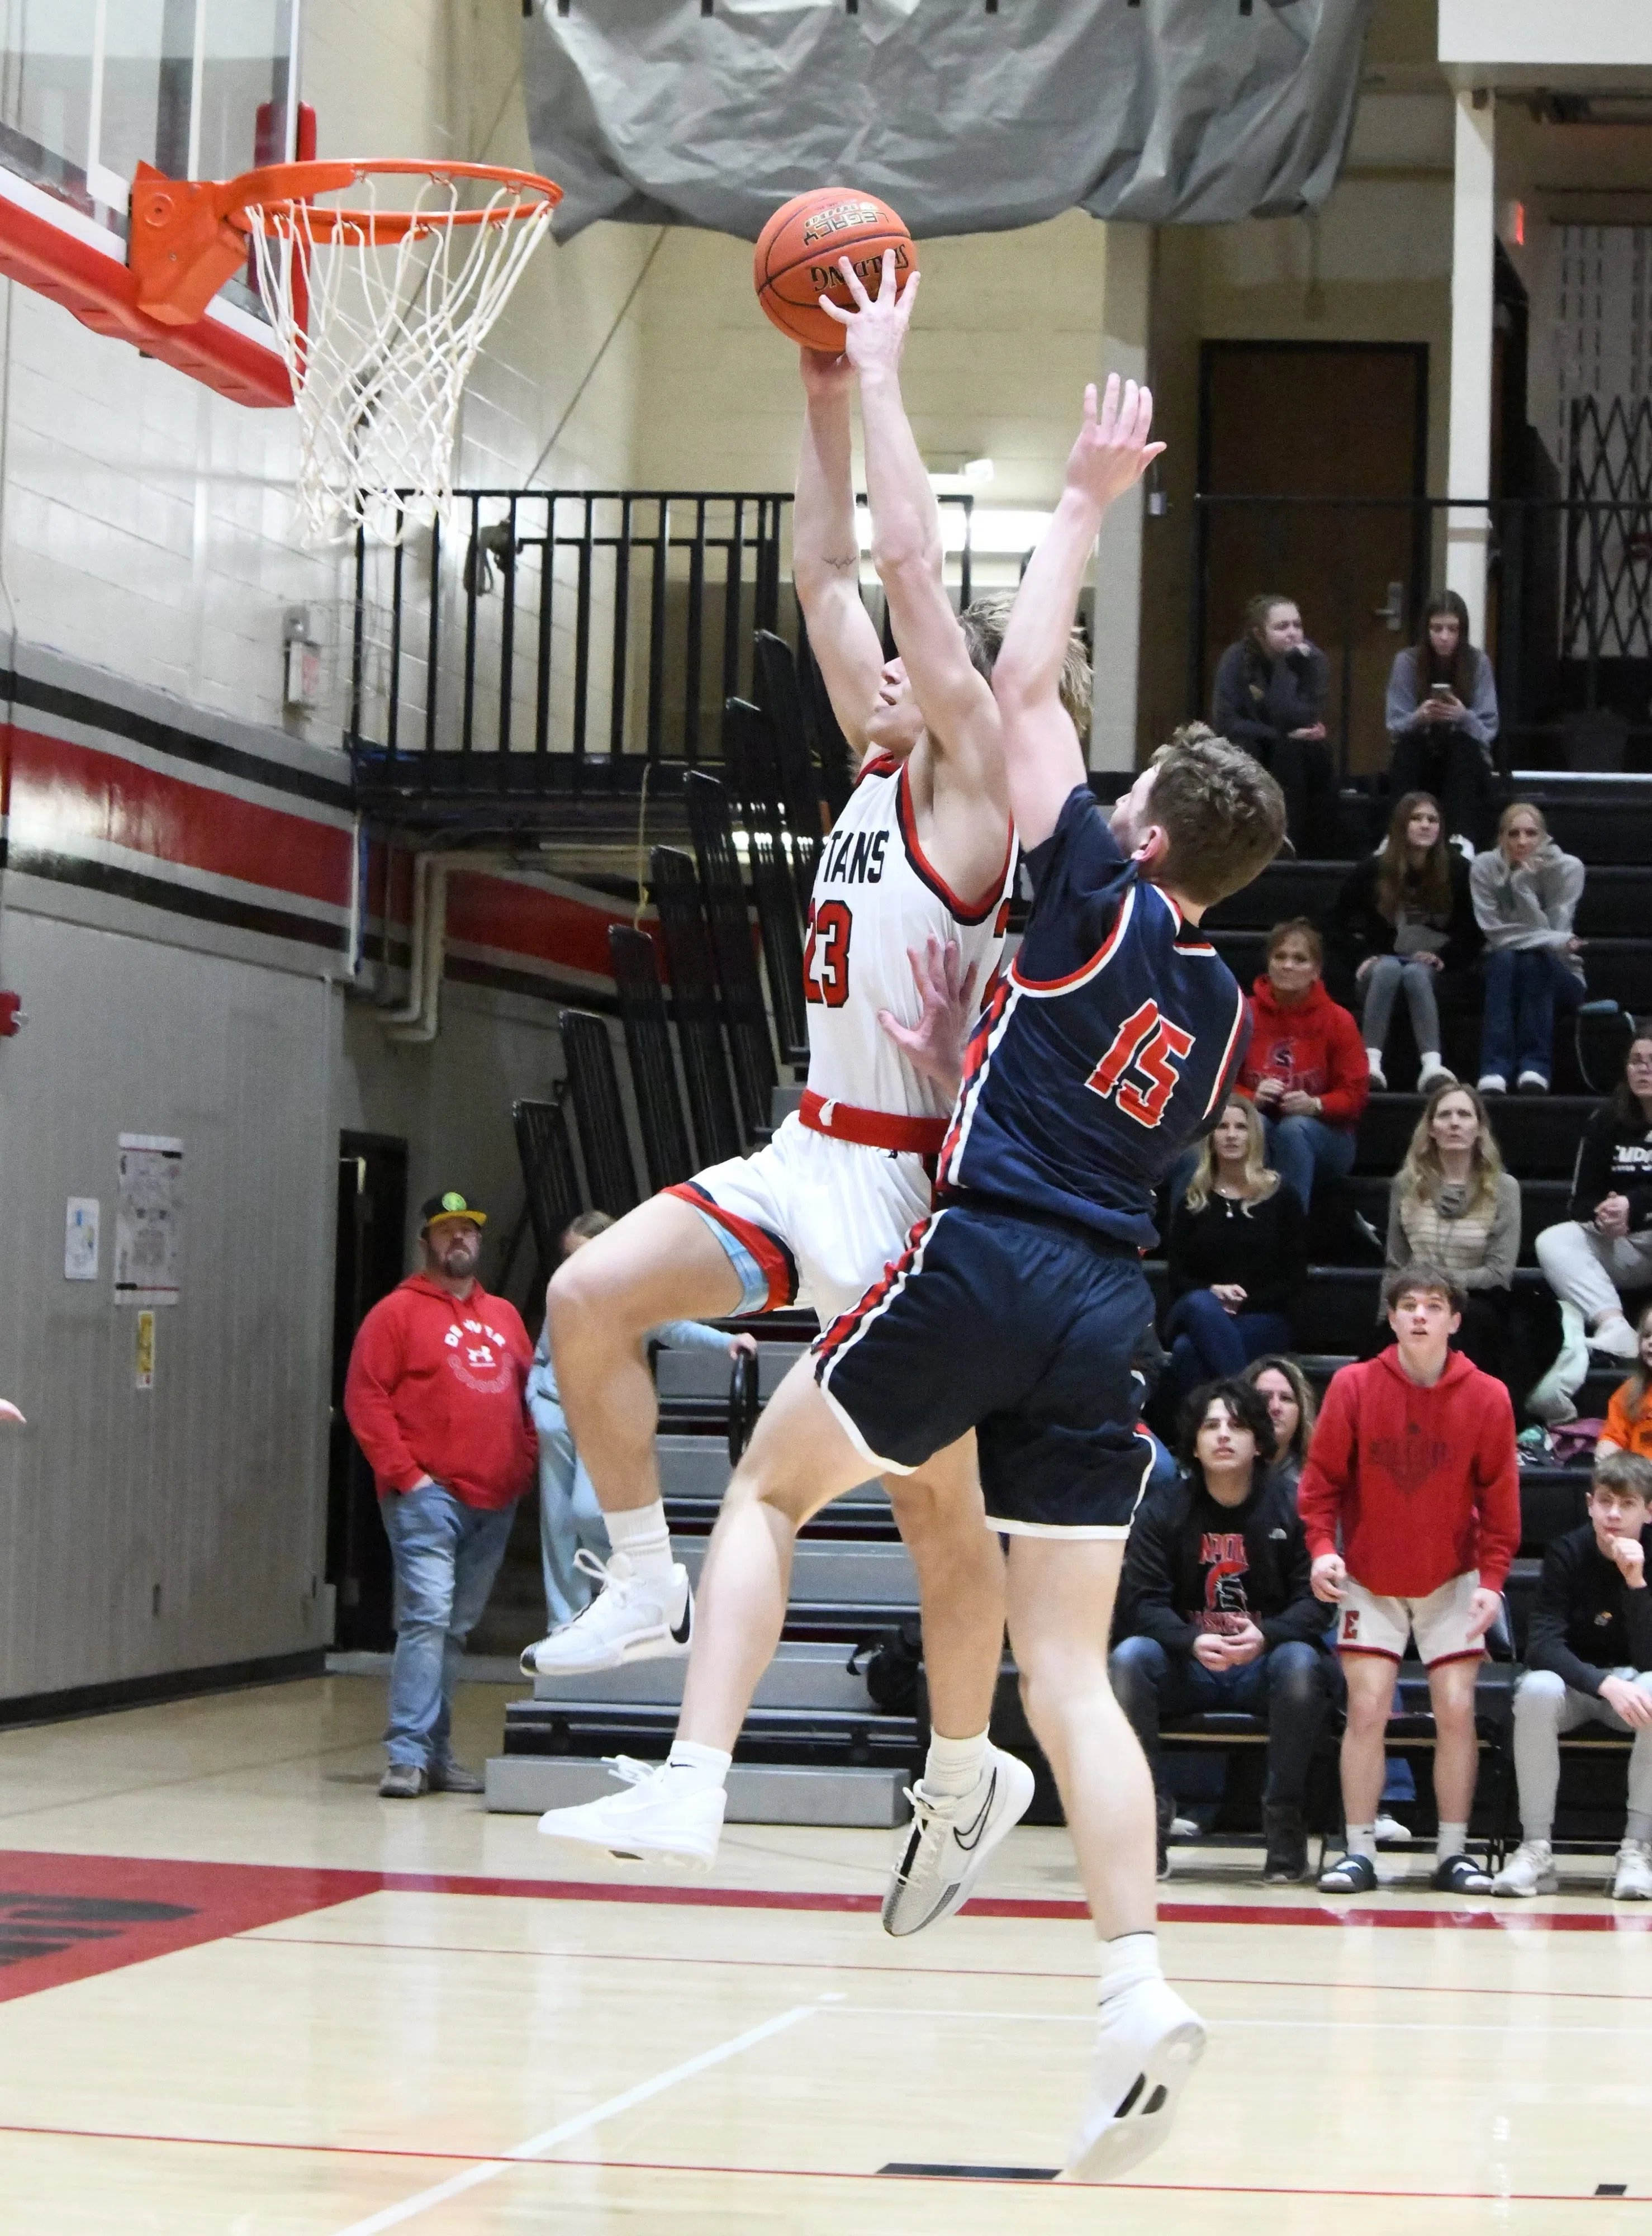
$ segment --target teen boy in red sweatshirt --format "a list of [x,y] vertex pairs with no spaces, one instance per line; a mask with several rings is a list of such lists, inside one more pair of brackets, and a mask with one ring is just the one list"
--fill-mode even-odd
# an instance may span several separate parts
[[1448,1346],[1459,1325],[1463,1295],[1449,1273],[1416,1262],[1386,1279],[1382,1296],[1397,1346],[1332,1378],[1298,1489],[1316,1595],[1340,1607],[1335,1641],[1349,1693],[1341,1770],[1348,1852],[1320,1878],[1321,1891],[1366,1893],[1377,1884],[1374,1822],[1384,1776],[1384,1737],[1400,1662],[1411,1635],[1426,1667],[1436,1729],[1434,1777],[1439,1827],[1433,1886],[1457,1893],[1489,1893],[1491,1881],[1465,1852],[1478,1765],[1474,1719],[1474,1679],[1521,1529],[1513,1417],[1506,1388]]
[[374,1474],[395,1570],[397,1638],[391,1674],[383,1798],[414,1799],[428,1791],[482,1792],[483,1779],[454,1760],[449,1749],[452,1694],[465,1640],[483,1610],[503,1555],[516,1503],[535,1476],[538,1447],[523,1398],[533,1350],[515,1306],[485,1292],[475,1278],[485,1214],[451,1190],[423,1205],[423,1267],[372,1308],[356,1335],[344,1389],[345,1415]]

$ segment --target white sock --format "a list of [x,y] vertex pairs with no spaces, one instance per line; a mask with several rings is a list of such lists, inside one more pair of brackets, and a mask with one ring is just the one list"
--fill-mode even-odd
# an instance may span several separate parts
[[1150,1929],[1126,1934],[1104,1943],[1101,1949],[1100,2000],[1104,2003],[1147,1981],[1162,1978],[1162,1968],[1156,1931]]
[[1350,1855],[1363,1856],[1375,1866],[1378,1856],[1374,1823],[1361,1825],[1348,1825],[1347,1828],[1347,1852]]
[[1382,1068],[1382,1049],[1368,1047],[1366,1050],[1368,1062],[1368,1068],[1373,1070],[1380,1071]]
[[684,1791],[698,1792],[723,1786],[732,1759],[730,1753],[699,1743],[674,1739],[667,1759],[667,1767],[673,1774],[673,1786]]
[[1439,1826],[1436,1856],[1437,1865],[1465,1852],[1468,1829],[1466,1823],[1456,1823],[1441,1820]]
[[605,1519],[613,1550],[626,1555],[636,1576],[663,1584],[670,1583],[672,1563],[670,1536],[663,1501],[657,1500],[645,1508],[607,1513]]
[[1419,1072],[1425,1074],[1442,1067],[1440,1052],[1437,1050],[1426,1050],[1420,1053]]
[[949,1739],[932,1731],[921,1781],[927,1793],[934,1797],[961,1797],[970,1792],[981,1779],[989,1739],[987,1731],[967,1739]]

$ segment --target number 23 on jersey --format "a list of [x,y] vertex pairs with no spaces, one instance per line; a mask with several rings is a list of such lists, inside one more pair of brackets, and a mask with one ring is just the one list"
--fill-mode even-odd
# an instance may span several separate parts
[[1194,1036],[1162,1016],[1156,1002],[1149,1000],[1124,1022],[1107,1051],[1085,1083],[1104,1100],[1111,1098],[1123,1114],[1151,1129],[1157,1127],[1179,1080],[1179,1067],[1194,1048]]
[[811,907],[803,962],[805,1001],[834,1009],[843,1007],[849,996],[849,963],[853,918],[849,906],[839,900],[828,900]]

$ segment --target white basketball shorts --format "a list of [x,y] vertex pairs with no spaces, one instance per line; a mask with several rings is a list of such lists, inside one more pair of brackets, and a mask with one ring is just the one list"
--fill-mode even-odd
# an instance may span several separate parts
[[795,1302],[813,1307],[823,1325],[856,1303],[901,1249],[912,1227],[932,1209],[931,1179],[925,1160],[914,1154],[882,1150],[837,1140],[803,1127],[795,1114],[786,1117],[770,1142],[750,1157],[728,1160],[668,1190],[699,1211],[718,1237],[744,1285],[741,1312],[762,1312]]
[[1408,1638],[1414,1634],[1419,1658],[1429,1667],[1453,1660],[1484,1657],[1484,1640],[1469,1641],[1467,1628],[1472,1597],[1478,1587],[1478,1573],[1472,1570],[1452,1578],[1426,1596],[1408,1599],[1373,1594],[1350,1578],[1340,1606],[1334,1643],[1338,1653],[1375,1654],[1397,1661],[1403,1660]]

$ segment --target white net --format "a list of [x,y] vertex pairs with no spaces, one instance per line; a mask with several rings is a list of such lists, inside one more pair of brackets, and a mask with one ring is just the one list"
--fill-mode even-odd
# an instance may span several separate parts
[[[550,220],[550,201],[514,180],[476,182],[441,174],[377,179],[370,173],[350,189],[351,213],[302,201],[248,207],[260,295],[275,325],[292,385],[301,441],[297,486],[306,533],[312,542],[344,541],[361,525],[374,537],[394,540],[416,523],[429,521],[449,497],[462,393],[475,358]],[[402,190],[395,206],[379,207],[380,188]]]

